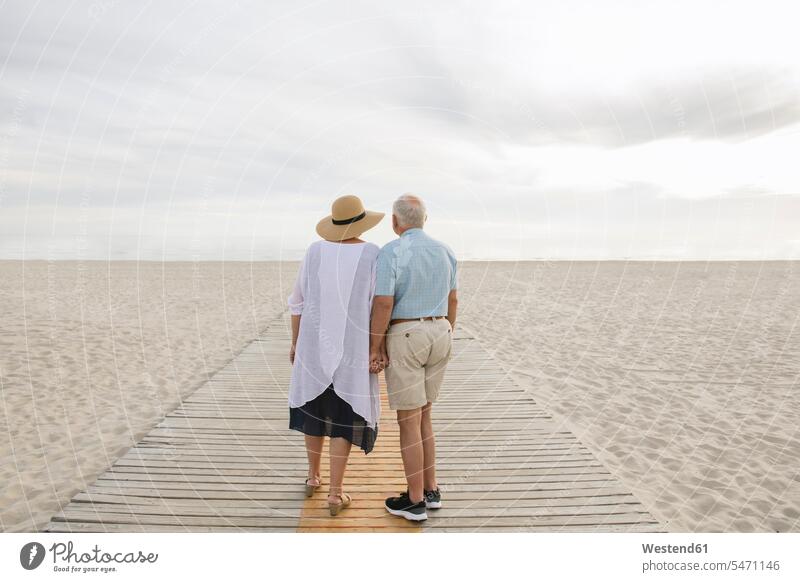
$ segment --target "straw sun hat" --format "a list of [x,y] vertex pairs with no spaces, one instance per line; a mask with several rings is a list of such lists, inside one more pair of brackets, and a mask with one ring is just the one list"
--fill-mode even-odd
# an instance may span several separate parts
[[324,239],[330,241],[340,241],[358,236],[379,223],[386,213],[365,210],[362,202],[357,196],[347,195],[336,199],[332,205],[332,212],[317,224],[316,231]]

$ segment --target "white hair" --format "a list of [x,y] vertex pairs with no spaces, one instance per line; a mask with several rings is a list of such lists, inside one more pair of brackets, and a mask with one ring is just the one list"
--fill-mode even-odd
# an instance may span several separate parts
[[422,228],[426,217],[426,208],[422,199],[415,195],[407,193],[400,196],[393,204],[393,213],[396,217],[400,226],[412,228]]

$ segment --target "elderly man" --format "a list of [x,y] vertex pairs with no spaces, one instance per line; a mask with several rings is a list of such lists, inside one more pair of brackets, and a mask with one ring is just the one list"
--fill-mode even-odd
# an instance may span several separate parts
[[383,247],[377,259],[377,280],[372,312],[370,354],[372,368],[385,369],[389,406],[396,412],[400,430],[401,451],[408,488],[401,496],[387,498],[384,505],[389,513],[414,521],[427,520],[426,509],[441,508],[441,497],[435,475],[435,447],[431,416],[431,404],[436,401],[451,352],[452,334],[456,319],[457,293],[456,258],[448,246],[428,236],[422,229],[427,217],[424,203],[419,197],[406,193],[394,202],[392,221],[394,231],[399,237]]

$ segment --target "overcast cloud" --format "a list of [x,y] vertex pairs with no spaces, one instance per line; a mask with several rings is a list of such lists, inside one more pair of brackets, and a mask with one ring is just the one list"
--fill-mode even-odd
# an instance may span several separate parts
[[[370,208],[387,211],[396,195],[411,190],[428,200],[430,232],[450,242],[462,258],[800,258],[800,61],[793,2],[456,2],[95,2],[6,2],[0,5],[0,258],[295,259],[315,236],[313,228],[337,195],[355,192]],[[392,236],[387,220],[369,235],[380,244]]]

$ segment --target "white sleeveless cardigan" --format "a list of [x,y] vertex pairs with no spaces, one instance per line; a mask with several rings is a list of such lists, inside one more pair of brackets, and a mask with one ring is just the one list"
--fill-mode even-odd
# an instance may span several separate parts
[[344,244],[321,240],[310,244],[301,265],[292,294],[287,298],[290,312],[301,317],[289,392],[289,407],[299,407],[318,396],[332,383],[338,396],[350,404],[354,411],[365,419],[369,427],[375,428],[380,414],[380,402],[377,374],[369,374],[369,337],[371,309],[376,277],[376,263],[379,247],[371,243]]

